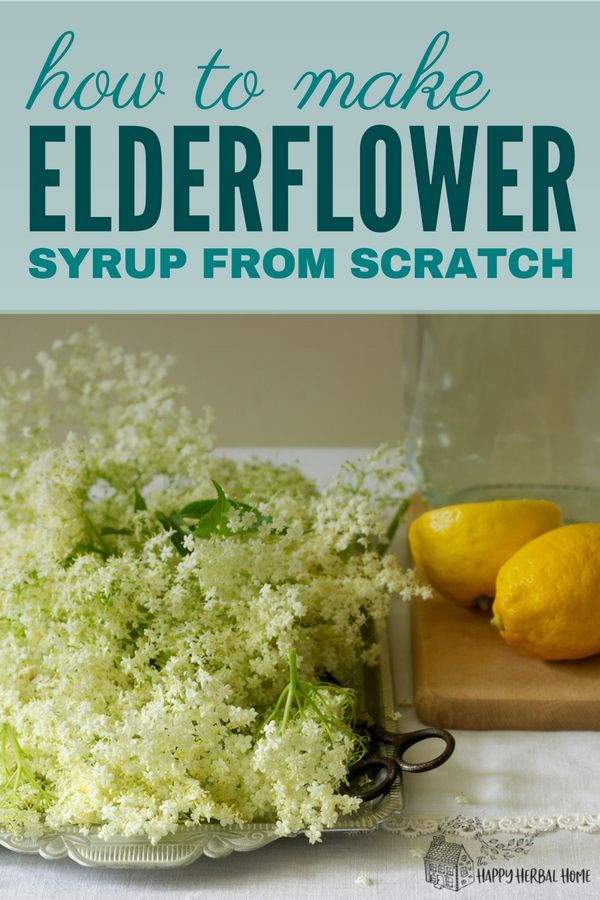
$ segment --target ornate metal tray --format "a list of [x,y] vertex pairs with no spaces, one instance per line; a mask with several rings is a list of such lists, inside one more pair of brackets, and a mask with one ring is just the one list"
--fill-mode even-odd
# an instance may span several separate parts
[[[209,824],[199,827],[189,828],[184,826],[154,845],[145,837],[138,836],[113,838],[108,841],[99,838],[93,830],[85,836],[75,828],[46,833],[36,840],[26,839],[19,836],[0,832],[0,844],[10,850],[22,853],[37,854],[48,860],[68,857],[80,865],[96,867],[151,868],[184,866],[193,862],[202,855],[212,858],[224,857],[235,851],[248,851],[258,849],[278,839],[272,823],[258,822],[242,826],[227,827]],[[399,732],[394,714],[395,706],[387,628],[383,626],[377,631],[381,650],[379,664],[375,669],[366,670],[361,690],[362,705],[374,720],[390,732]],[[389,792],[375,800],[364,802],[355,814],[339,819],[335,827],[322,832],[368,832],[379,828],[403,809],[403,789],[400,771]],[[391,746],[383,743],[376,750],[382,755],[388,755]]]

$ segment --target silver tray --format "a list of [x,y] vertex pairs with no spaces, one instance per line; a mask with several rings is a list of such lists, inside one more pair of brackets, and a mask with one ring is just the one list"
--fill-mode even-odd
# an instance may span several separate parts
[[[208,824],[191,828],[183,826],[154,845],[144,836],[114,837],[107,841],[98,837],[96,829],[85,835],[74,827],[55,832],[47,832],[35,840],[0,831],[0,846],[21,853],[38,854],[49,861],[66,857],[83,866],[119,868],[167,868],[188,865],[203,855],[210,858],[221,858],[235,851],[248,851],[258,849],[278,839],[273,823],[258,822],[241,826],[225,826]],[[389,732],[398,732],[398,725],[394,716],[395,704],[387,627],[382,624],[377,633],[380,649],[379,663],[376,668],[366,670],[361,691],[361,706],[381,725]],[[363,803],[356,813],[339,819],[335,827],[323,829],[323,833],[332,832],[356,833],[374,831],[403,810],[403,790],[401,772],[387,794],[381,798]],[[381,744],[378,753],[385,754],[390,745]]]

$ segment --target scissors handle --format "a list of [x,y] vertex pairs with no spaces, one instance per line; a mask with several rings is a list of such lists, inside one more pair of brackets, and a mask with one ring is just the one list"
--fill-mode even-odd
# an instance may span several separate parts
[[[358,797],[364,801],[372,800],[387,793],[392,786],[400,771],[396,761],[393,757],[382,757],[370,755],[352,766],[349,775],[352,785],[352,795]],[[362,779],[366,780],[366,784],[361,784]]]
[[[389,732],[379,727],[375,729],[375,736],[380,740],[393,745],[395,751],[394,758],[397,765],[401,771],[415,773],[428,771],[440,766],[448,760],[454,751],[455,747],[455,739],[448,731],[434,727],[427,727],[411,732],[400,734]],[[437,738],[443,741],[445,746],[441,753],[436,757],[422,762],[412,763],[405,760],[404,755],[409,748],[423,741],[432,738]]]
[[[393,756],[381,756],[370,754],[352,766],[349,775],[352,794],[365,801],[374,799],[388,792],[401,771],[415,773],[428,771],[442,765],[453,753],[455,746],[455,740],[449,732],[433,727],[428,727],[412,732],[402,734],[389,732],[382,728],[376,727],[371,731],[379,741],[394,746]],[[405,760],[403,754],[414,745],[430,738],[438,738],[444,741],[446,747],[437,757],[420,763],[411,763]]]

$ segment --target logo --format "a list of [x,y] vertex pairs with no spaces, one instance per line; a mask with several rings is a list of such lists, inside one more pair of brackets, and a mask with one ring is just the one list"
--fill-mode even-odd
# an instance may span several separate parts
[[475,881],[474,864],[473,860],[463,844],[455,841],[448,841],[442,833],[434,834],[427,852],[424,857],[425,879],[436,888],[458,891]]
[[[520,861],[533,849],[535,838],[540,832],[510,836],[505,841],[487,833],[481,819],[458,816],[445,822],[445,830],[435,833],[425,854],[421,851],[416,855],[423,856],[425,880],[436,889],[458,891],[474,883],[481,884],[493,883],[506,884],[592,884],[592,872],[590,868],[573,869],[569,867],[553,868],[519,865]],[[477,858],[476,864],[460,837],[469,845]],[[452,834],[458,840],[449,840],[447,834]],[[502,865],[502,861],[512,862],[510,866]]]

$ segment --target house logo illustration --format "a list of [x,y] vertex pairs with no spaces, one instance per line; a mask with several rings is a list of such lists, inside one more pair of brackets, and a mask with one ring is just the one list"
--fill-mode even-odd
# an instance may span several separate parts
[[435,888],[452,890],[457,891],[474,882],[474,862],[462,843],[447,841],[442,833],[434,834],[428,850],[424,858],[425,874],[426,881],[432,884]]

